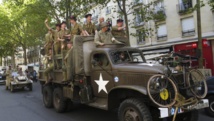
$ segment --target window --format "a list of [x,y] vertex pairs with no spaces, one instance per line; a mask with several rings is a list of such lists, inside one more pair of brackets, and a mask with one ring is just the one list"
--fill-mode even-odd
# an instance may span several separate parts
[[136,34],[137,38],[137,43],[140,44],[145,44],[145,39],[142,32],[143,31],[137,30]]
[[116,50],[118,51],[114,51],[110,52],[111,58],[113,63],[117,64],[126,63],[132,63],[134,62],[139,63],[143,63],[144,61],[143,57],[142,56],[142,52],[139,50]]
[[140,26],[144,24],[143,19],[143,18],[142,14],[140,10],[135,10],[136,16],[135,20],[135,24],[136,26]]
[[191,7],[192,9],[192,0],[179,0],[179,4],[177,6],[180,14],[187,12]]
[[111,14],[111,8],[112,7],[108,6],[106,8],[106,15]]
[[164,10],[164,2],[162,1],[160,1],[156,3],[154,7],[154,8],[155,13],[159,13],[157,12],[162,11]]
[[92,19],[94,23],[94,24],[98,24],[98,17],[99,11],[95,9],[94,11],[93,9],[93,14]]
[[109,63],[109,61],[106,55],[102,53],[96,53],[98,54],[94,54],[93,59],[93,61],[96,63],[92,65],[94,66],[92,67],[96,68],[100,68],[100,66],[103,67],[108,67]]
[[193,17],[188,17],[190,18],[186,18],[181,20],[182,26],[182,36],[190,36],[195,35],[195,32],[194,21]]
[[157,40],[166,40],[167,38],[167,31],[166,24],[161,24],[163,25],[159,25],[157,29]]

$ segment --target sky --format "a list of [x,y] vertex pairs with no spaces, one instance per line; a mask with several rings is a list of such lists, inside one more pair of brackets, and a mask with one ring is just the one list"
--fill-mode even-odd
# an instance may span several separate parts
[[0,5],[2,2],[2,0],[0,0]]

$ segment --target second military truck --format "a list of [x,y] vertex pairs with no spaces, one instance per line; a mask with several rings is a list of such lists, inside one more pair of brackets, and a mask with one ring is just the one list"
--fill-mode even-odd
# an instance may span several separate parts
[[[148,64],[143,56],[142,51],[136,48],[126,47],[122,44],[118,44],[106,45],[98,48],[94,43],[93,37],[76,36],[73,42],[73,48],[69,55],[67,69],[67,79],[71,81],[63,81],[63,70],[54,70],[52,74],[53,78],[51,82],[45,85],[45,81],[44,70],[40,70],[39,79],[42,86],[43,101],[45,106],[48,108],[54,107],[57,112],[65,112],[67,108],[75,102],[81,103],[86,105],[105,110],[118,110],[118,115],[119,121],[152,121],[161,120],[164,118],[172,118],[175,113],[176,107],[178,107],[178,114],[175,120],[190,121],[196,121],[198,116],[197,109],[208,107],[208,100],[204,99],[198,99],[197,104],[193,104],[189,103],[184,110],[176,104],[169,106],[164,106],[162,107],[149,98],[147,84],[151,77],[155,75],[161,75],[161,77],[167,76],[165,67],[161,65]],[[161,89],[158,99],[165,104],[172,102],[176,99],[175,92],[165,89]],[[190,95],[187,96],[186,92],[182,92],[179,96],[187,99],[194,96]],[[174,90],[178,92],[180,91],[175,83]],[[157,82],[156,86],[158,86]]]

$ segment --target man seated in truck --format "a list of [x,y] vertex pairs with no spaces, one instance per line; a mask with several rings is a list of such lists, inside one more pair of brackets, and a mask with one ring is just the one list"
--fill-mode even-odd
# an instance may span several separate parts
[[126,52],[120,52],[119,57],[119,61],[118,59],[117,63],[128,62],[129,60],[130,59],[126,56],[128,55],[124,53]]
[[46,84],[50,82],[51,78],[51,73],[53,70],[54,69],[54,65],[52,59],[52,49],[49,49],[49,54],[47,56],[47,66],[44,73],[45,75]]
[[111,33],[111,32],[108,31],[108,24],[105,22],[104,21],[101,25],[101,30],[95,34],[95,39],[94,40],[95,44],[99,45],[100,46],[104,46],[106,44],[120,43],[122,42],[117,41],[113,36]]

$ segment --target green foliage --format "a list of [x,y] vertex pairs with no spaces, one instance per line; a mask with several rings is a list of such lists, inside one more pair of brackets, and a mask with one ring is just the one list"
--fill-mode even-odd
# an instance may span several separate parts
[[214,11],[214,0],[209,0],[208,3],[211,7],[211,10]]

